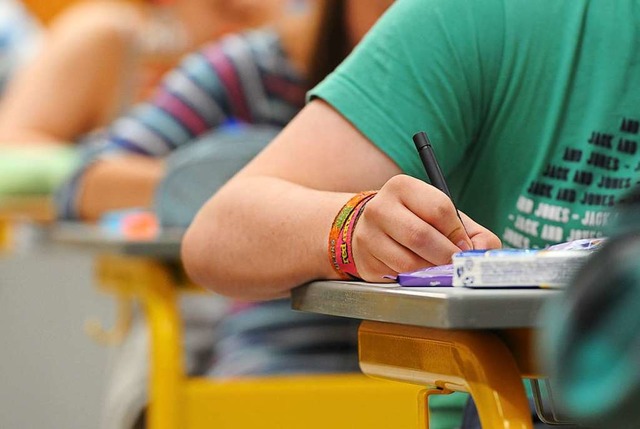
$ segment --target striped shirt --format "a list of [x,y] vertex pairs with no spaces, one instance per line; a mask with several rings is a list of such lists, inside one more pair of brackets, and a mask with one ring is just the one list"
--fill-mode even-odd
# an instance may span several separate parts
[[[286,57],[277,36],[270,31],[254,32],[229,37],[187,57],[177,69],[167,75],[162,86],[152,100],[133,109],[130,114],[115,122],[87,153],[86,161],[60,195],[64,204],[63,216],[77,217],[74,199],[78,182],[88,165],[96,160],[127,153],[156,157],[164,156],[181,146],[193,141],[203,133],[230,122],[240,122],[258,125],[285,126],[304,105],[305,84]],[[273,302],[237,304],[222,320],[218,327],[213,354],[214,358],[205,373],[219,377],[234,377],[246,375],[322,372],[353,372],[358,370],[357,349],[357,321],[320,315],[312,315],[292,311],[289,300],[278,300]],[[191,320],[185,323],[185,331],[191,333],[198,321]],[[187,346],[187,356],[192,356],[195,351]]]
[[78,185],[88,167],[97,160],[128,154],[134,154],[153,157],[164,157],[179,147],[194,141],[200,135],[227,124],[236,122],[284,127],[303,106],[306,88],[304,79],[294,68],[286,56],[278,36],[275,32],[267,30],[255,31],[228,36],[219,42],[206,45],[199,51],[186,57],[178,67],[166,75],[152,99],[135,107],[126,115],[114,122],[104,133],[89,139],[82,164],[66,185],[59,190],[57,197],[59,217],[73,219],[78,217],[77,203]]

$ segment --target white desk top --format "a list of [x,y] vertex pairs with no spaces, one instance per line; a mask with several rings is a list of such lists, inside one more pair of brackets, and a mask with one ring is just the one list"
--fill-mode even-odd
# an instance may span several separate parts
[[294,289],[292,293],[292,307],[297,310],[368,320],[396,323],[436,328],[457,329],[492,329],[535,327],[539,325],[538,314],[544,303],[560,292],[555,290],[537,289],[476,289],[445,287],[408,288],[395,285],[377,285],[358,282],[318,281]]

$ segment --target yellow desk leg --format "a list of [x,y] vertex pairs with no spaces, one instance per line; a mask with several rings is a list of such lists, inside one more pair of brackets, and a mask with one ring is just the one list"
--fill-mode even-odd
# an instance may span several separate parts
[[142,302],[150,332],[150,373],[149,406],[147,417],[147,428],[152,429],[182,429],[184,406],[183,402],[186,379],[182,351],[182,331],[177,306],[177,297],[172,275],[162,263],[151,259],[108,255],[100,258],[98,268],[102,282],[106,287],[115,289],[121,293],[128,293],[137,298]]
[[361,324],[359,331],[359,344],[360,366],[364,373],[372,376],[459,391],[469,392],[477,405],[482,427],[494,429],[532,429],[532,423],[528,403],[522,382],[521,373],[511,352],[495,334],[483,331],[444,330],[366,321]]
[[151,371],[150,375],[151,383],[148,425],[149,429],[180,429],[182,420],[181,411],[182,388],[184,387],[185,378],[182,356],[181,324],[178,313],[176,302],[176,294],[170,282],[170,275],[157,266],[150,281],[156,287],[149,287],[143,299],[151,336]]

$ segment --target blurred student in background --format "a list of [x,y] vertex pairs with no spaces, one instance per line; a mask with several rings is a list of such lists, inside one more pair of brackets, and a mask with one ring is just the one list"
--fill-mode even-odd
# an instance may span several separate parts
[[[0,48],[0,57],[1,79],[12,71],[6,92],[0,100],[0,196],[47,195],[58,186],[78,162],[78,153],[71,144],[85,140],[124,112],[134,101],[148,98],[164,73],[188,51],[230,32],[271,22],[282,12],[282,0],[176,0],[169,2],[139,2],[94,0],[81,2],[71,6],[40,31],[38,49],[26,58],[22,58],[33,44],[26,41],[30,15],[16,4],[1,5],[0,20],[8,24],[0,33],[9,45]],[[13,71],[22,62],[19,72]]]
[[[303,107],[306,90],[319,81],[344,58],[358,39],[391,1],[381,2],[368,6],[356,1],[343,3],[337,0],[311,2],[311,17],[297,13],[286,13],[268,29],[228,36],[219,43],[210,44],[188,57],[164,79],[160,88],[149,102],[137,106],[127,115],[115,121],[104,134],[96,139],[97,149],[62,191],[60,211],[63,217],[91,220],[110,210],[131,207],[151,207],[156,186],[164,174],[163,158],[176,149],[192,143],[199,137],[232,121],[246,124],[282,127]],[[357,22],[345,29],[341,27],[341,21],[350,8],[364,9],[348,16]],[[299,9],[300,0],[290,0],[288,6]]]
[[[304,105],[305,93],[341,62],[392,1],[364,2],[360,0],[288,0],[285,5],[285,12],[270,28],[230,35],[218,42],[209,44],[184,59],[179,66],[166,76],[155,95],[147,102],[133,108],[130,113],[117,120],[92,142],[94,147],[76,173],[59,192],[59,210],[63,218],[93,220],[110,211],[130,207],[151,207],[157,190],[166,173],[165,159],[174,153],[196,145],[217,144],[219,135],[214,132],[231,123],[247,126],[268,126],[278,128],[284,127]],[[356,321],[292,312],[288,300],[268,303],[234,303],[218,327],[213,364],[208,373],[215,376],[234,376],[279,373],[357,371],[356,338]],[[208,168],[213,176],[222,166],[211,163]],[[274,134],[264,134],[265,144]],[[191,183],[190,187],[201,187],[204,183]]]
[[69,143],[76,142],[80,137],[109,123],[134,101],[146,98],[162,76],[181,56],[208,41],[214,40],[227,33],[249,27],[255,27],[271,21],[280,13],[277,0],[268,1],[248,0],[180,0],[157,2],[138,2],[97,0],[76,3],[61,13],[45,30],[43,40],[37,54],[13,79],[0,103],[0,143],[42,142]]

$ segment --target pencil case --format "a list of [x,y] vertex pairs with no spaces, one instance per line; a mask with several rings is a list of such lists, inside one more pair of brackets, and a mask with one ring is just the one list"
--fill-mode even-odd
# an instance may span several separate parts
[[544,249],[506,249],[460,252],[453,255],[453,286],[460,286],[476,288],[489,287],[538,287],[561,288],[567,285],[588,257],[598,248],[603,239],[585,239],[561,244]]

